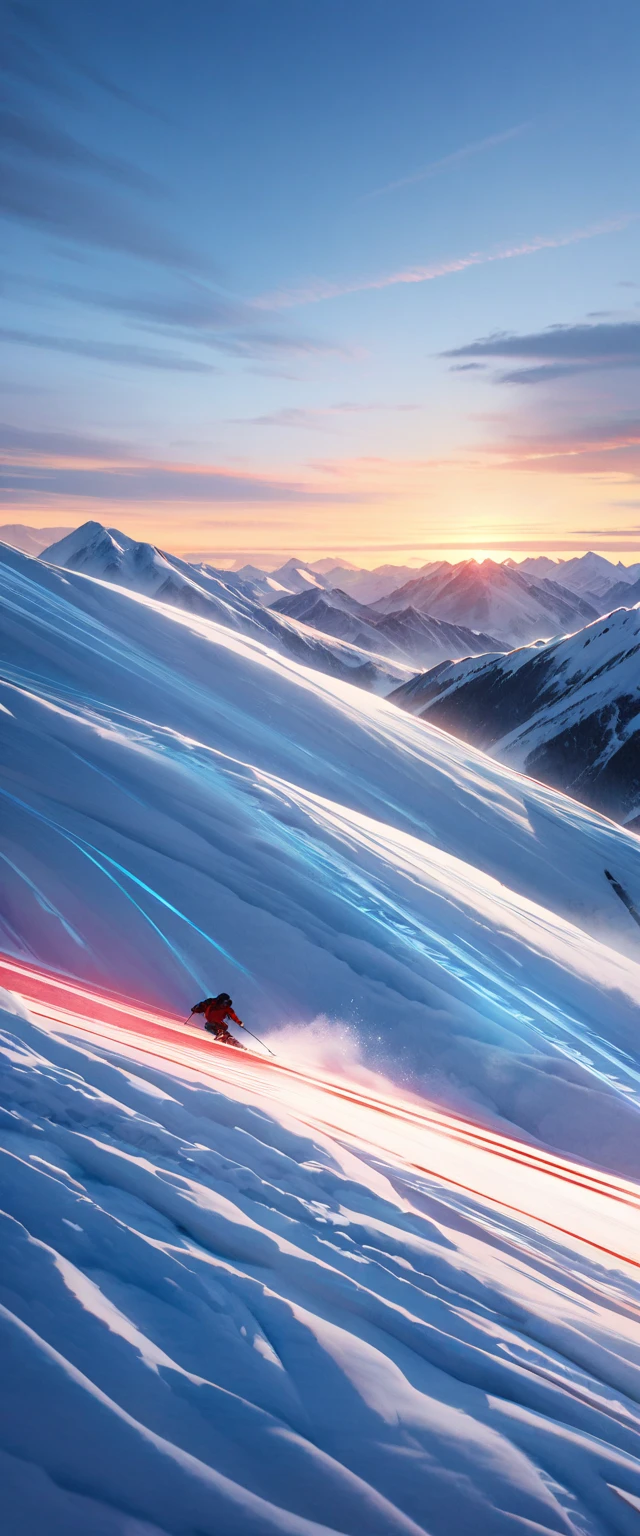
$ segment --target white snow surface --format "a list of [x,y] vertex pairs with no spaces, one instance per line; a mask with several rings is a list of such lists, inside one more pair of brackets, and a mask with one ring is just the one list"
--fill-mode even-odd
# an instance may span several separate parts
[[223,626],[84,576],[54,569],[7,549],[0,564],[2,681],[2,949],[186,1014],[198,997],[228,989],[241,1016],[262,1035],[289,1025],[302,1041],[321,1016],[355,1040],[365,1062],[441,1101],[632,1177],[640,1173],[639,954],[635,926],[603,875],[608,867],[640,904],[640,845],[632,835],[567,798],[520,776],[387,703],[302,666]]
[[180,1071],[32,1020],[7,994],[0,1016],[2,1215],[0,1279],[0,1451],[5,1536],[548,1536],[636,1536],[640,1498],[638,1284],[634,1270],[430,1177],[308,1125],[264,1099],[189,1069]]

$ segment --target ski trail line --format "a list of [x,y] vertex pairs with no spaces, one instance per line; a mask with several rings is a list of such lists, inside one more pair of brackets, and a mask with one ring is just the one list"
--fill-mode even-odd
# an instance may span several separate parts
[[[495,1216],[504,1211],[543,1232],[550,1229],[571,1244],[592,1250],[604,1269],[626,1264],[640,1269],[640,1186],[624,1178],[579,1163],[508,1136],[462,1116],[449,1114],[428,1102],[398,1093],[390,1083],[388,1095],[345,1077],[307,1071],[254,1053],[236,1052],[163,1011],[43,969],[36,964],[0,954],[0,986],[21,995],[35,1019],[54,1034],[78,1034],[109,1050],[170,1066],[172,1071],[217,1083],[225,1092],[246,1102],[259,1098],[307,1125],[364,1155],[381,1170],[412,1174],[489,1205]],[[407,1182],[406,1198],[411,1201],[411,1186]]]

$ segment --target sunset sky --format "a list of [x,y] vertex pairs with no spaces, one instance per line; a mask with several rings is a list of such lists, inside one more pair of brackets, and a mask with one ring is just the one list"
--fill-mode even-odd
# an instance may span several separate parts
[[207,551],[221,560],[242,553],[271,564],[294,552],[308,558],[334,553],[364,564],[474,555],[568,554],[594,548],[623,560],[640,559],[640,9],[631,0],[373,0],[113,0],[105,7],[78,0],[4,6],[1,211],[3,522],[72,526],[91,517],[178,551]]

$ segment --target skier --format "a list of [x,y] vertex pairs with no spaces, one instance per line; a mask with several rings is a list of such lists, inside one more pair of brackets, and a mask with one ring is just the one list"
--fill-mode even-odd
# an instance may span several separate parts
[[226,993],[222,993],[214,998],[208,998],[198,1003],[192,1010],[192,1014],[203,1014],[205,1021],[205,1030],[213,1034],[217,1042],[233,1046],[239,1049],[246,1049],[232,1035],[227,1026],[227,1019],[231,1020],[243,1029],[243,1023],[233,1010],[231,997]]

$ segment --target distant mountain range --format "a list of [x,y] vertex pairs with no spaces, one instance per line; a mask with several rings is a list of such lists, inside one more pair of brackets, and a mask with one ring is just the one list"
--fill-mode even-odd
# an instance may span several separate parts
[[[603,598],[618,584],[630,584],[640,579],[640,563],[626,567],[621,561],[615,564],[593,551],[585,555],[564,561],[556,561],[544,556],[525,559],[514,567],[522,573],[537,578],[547,577],[590,601],[596,601]],[[506,561],[508,565],[514,566],[516,562]]]
[[42,560],[94,577],[124,585],[160,601],[170,602],[248,633],[258,634],[302,662],[379,692],[387,692],[409,678],[415,669],[457,656],[482,653],[500,647],[500,640],[408,610],[386,616],[362,605],[343,592],[326,588],[327,577],[294,559],[271,575],[249,565],[235,572],[194,565],[146,543],[137,543],[119,530],[91,522],[42,551]]
[[[403,592],[408,583],[424,577],[433,578],[447,574],[452,577],[464,567],[478,567],[476,562],[466,561],[456,564],[443,560],[428,562],[421,567],[383,565],[372,570],[355,568],[343,562],[325,559],[317,562],[290,561],[270,573],[271,577],[296,591],[304,589],[302,583],[294,585],[291,579],[291,570],[306,571],[309,577],[322,578],[320,584],[329,588],[338,587],[365,605],[375,605],[378,601]],[[628,566],[610,561],[595,552],[563,561],[544,556],[527,558],[520,562],[509,560],[499,564],[493,561],[483,562],[483,568],[494,566],[501,570],[512,570],[537,584],[548,580],[583,599],[597,612],[601,611],[609,592],[640,581],[640,563]]]
[[640,827],[640,566],[618,566],[593,553],[564,563],[541,557],[521,562],[435,562],[407,575],[407,567],[386,566],[370,573],[326,559],[315,565],[293,558],[271,573],[251,564],[232,572],[188,561],[92,521],[58,539],[39,554],[42,560],[179,607],[264,642],[305,665],[387,696],[400,706],[486,750],[512,766],[567,792],[631,827]]
[[507,764],[568,793],[630,827],[640,830],[640,606],[618,609],[576,633],[551,643],[527,646],[503,655],[467,659],[437,666],[393,693],[393,702],[484,750]]
[[633,583],[626,580],[621,581],[607,591],[604,599],[607,609],[619,606],[633,606],[640,601],[640,576]]
[[466,561],[453,567],[444,562],[439,568],[414,578],[378,601],[375,605],[381,612],[389,613],[409,607],[453,624],[464,624],[474,630],[496,635],[501,645],[508,648],[542,637],[548,637],[581,627],[598,616],[598,608],[573,592],[544,576],[536,578],[522,574],[519,568],[487,560],[482,562]]
[[[276,569],[266,569],[257,563],[234,559],[231,569],[222,573],[227,576],[237,576],[264,587],[264,595],[302,591],[312,585],[329,590],[339,588],[366,606],[402,593],[407,584],[420,578],[456,573],[477,563],[468,561],[453,564],[445,560],[429,561],[421,566],[384,564],[373,569],[362,569],[341,557],[326,556],[310,562],[294,556]],[[624,587],[640,583],[640,562],[626,566],[621,562],[615,563],[592,551],[564,561],[546,556],[528,557],[519,562],[509,559],[498,565],[501,570],[509,569],[538,583],[548,580],[575,594],[600,611],[610,594],[617,601],[622,600]],[[31,555],[37,555],[75,530],[68,526],[44,528],[14,522],[0,527],[0,540]],[[219,568],[205,549],[180,556],[184,564]],[[484,631],[492,627],[482,622],[478,627]],[[467,615],[462,622],[473,628]],[[490,560],[482,565],[495,565]]]
[[423,665],[433,665],[438,660],[468,655],[475,655],[500,649],[500,642],[491,636],[477,633],[463,626],[450,624],[420,613],[411,607],[387,615],[379,613],[375,607],[363,605],[340,589],[322,590],[308,588],[303,591],[279,598],[272,605],[272,610],[300,620],[318,630],[349,641],[360,648],[397,656],[404,660]]
[[[245,580],[240,572],[217,571],[205,565],[195,566],[148,543],[137,542],[116,529],[90,521],[44,550],[40,557],[43,561],[126,587],[158,601],[174,604],[188,611],[260,639],[302,663],[383,694],[410,676],[412,668],[408,663],[363,649],[339,638],[330,639],[302,623],[273,611],[263,600],[260,581]],[[283,590],[275,580],[267,589],[270,598]]]

